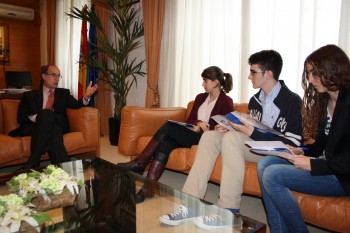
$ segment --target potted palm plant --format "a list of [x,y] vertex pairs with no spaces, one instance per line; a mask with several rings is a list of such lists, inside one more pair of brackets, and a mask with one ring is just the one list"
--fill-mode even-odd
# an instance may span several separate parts
[[[118,122],[115,127],[110,125],[110,140],[113,145],[118,145],[118,137],[115,139],[111,138],[112,130],[118,128],[120,125],[121,112],[126,103],[127,98],[129,91],[134,84],[137,85],[137,79],[146,75],[142,70],[145,60],[137,62],[135,57],[130,59],[130,53],[141,46],[141,39],[144,34],[144,28],[143,21],[139,16],[140,12],[139,1],[131,0],[93,0],[92,3],[102,7],[108,9],[109,13],[109,22],[113,25],[114,31],[108,32],[108,28],[104,28],[99,15],[90,9],[83,11],[77,8],[72,8],[68,16],[86,21],[91,24],[96,26],[96,32],[97,44],[95,44],[95,52],[98,52],[99,56],[98,58],[92,54],[88,54],[86,65],[90,67],[97,68],[101,74],[99,80],[107,83],[114,96],[115,103],[114,110],[114,116],[109,121]],[[118,131],[115,136],[119,135],[119,128]],[[114,36],[115,40],[110,40]]]

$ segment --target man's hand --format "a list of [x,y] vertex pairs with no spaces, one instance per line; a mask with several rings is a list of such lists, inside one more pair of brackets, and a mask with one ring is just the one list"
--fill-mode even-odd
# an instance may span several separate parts
[[242,118],[238,119],[245,125],[236,124],[230,121],[228,121],[231,126],[231,127],[240,132],[248,136],[249,137],[250,137],[254,130],[254,127],[251,125],[245,122],[246,121]]
[[219,125],[215,125],[215,129],[214,127],[215,131],[223,132],[227,132],[228,131],[226,127],[223,126],[218,124]]
[[88,86],[87,85],[86,91],[84,97],[85,100],[91,99],[89,98],[95,93],[98,88],[98,86],[96,83],[93,87],[92,85],[92,81],[91,80]]

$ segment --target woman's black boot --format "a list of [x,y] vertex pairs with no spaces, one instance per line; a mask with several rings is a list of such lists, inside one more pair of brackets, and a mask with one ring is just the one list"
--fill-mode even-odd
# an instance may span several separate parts
[[139,174],[142,175],[145,169],[148,164],[149,163],[140,163],[138,158],[135,159],[129,162],[123,163],[118,163],[118,165],[129,170]]
[[143,186],[136,195],[135,200],[136,204],[142,203],[145,199],[145,197],[146,199],[145,194]]
[[150,142],[147,145],[145,149],[141,152],[137,158],[129,162],[123,163],[119,163],[117,164],[124,168],[125,168],[134,172],[142,175],[148,165],[152,159],[154,154],[157,149],[159,144],[156,140],[152,138]]
[[163,173],[165,169],[165,164],[161,162],[153,160],[150,166],[145,182],[143,186],[136,195],[135,199],[136,203],[140,203],[144,201],[146,198],[150,198],[154,196],[154,192],[157,186],[158,186],[158,182],[157,182]]

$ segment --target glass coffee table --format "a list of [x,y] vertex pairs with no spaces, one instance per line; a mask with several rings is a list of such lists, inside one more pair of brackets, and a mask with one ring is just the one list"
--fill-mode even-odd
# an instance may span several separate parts
[[[167,213],[171,213],[176,210],[178,206],[182,204],[197,210],[200,215],[208,213],[216,213],[223,217],[228,221],[234,222],[232,228],[211,230],[210,232],[266,232],[266,225],[245,216],[235,215],[228,211],[172,188],[166,185],[156,182],[148,180],[144,177],[126,170],[112,163],[97,158],[93,159],[78,160],[60,164],[59,166],[67,172],[85,181],[85,187],[82,187],[74,205],[48,211],[53,220],[53,224],[44,227],[43,232],[121,232],[154,233],[159,232],[163,233],[172,232],[209,232],[197,226],[192,222],[187,222],[176,226],[172,226],[164,224],[159,221],[160,216]],[[26,172],[29,170],[23,170],[0,175],[0,195],[8,194],[8,189],[6,183],[11,177],[20,173]],[[144,184],[148,192],[153,193],[153,197],[147,199],[142,203],[136,205],[135,198],[135,194]]]

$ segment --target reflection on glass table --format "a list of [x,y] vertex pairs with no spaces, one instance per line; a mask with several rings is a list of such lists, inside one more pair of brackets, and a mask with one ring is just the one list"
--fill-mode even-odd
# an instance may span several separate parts
[[[119,168],[115,165],[106,161],[98,159],[93,159],[61,164],[62,168],[68,172],[70,165],[77,165],[76,169],[72,169],[74,175],[82,175],[85,182],[85,190],[81,190],[74,206],[70,207],[64,209],[64,222],[47,227],[47,232],[53,231],[64,228],[64,232],[136,232],[136,226],[135,183],[132,176],[129,172]],[[83,167],[79,168],[80,164]]]
[[[229,210],[221,208],[217,206],[187,194],[161,183],[148,179],[133,172],[136,182],[136,190],[139,190],[143,185],[145,192],[154,197],[145,199],[145,201],[136,205],[136,213],[137,231],[138,233],[157,232],[161,233],[174,232],[209,232],[232,232],[266,232],[266,226],[265,224],[239,214],[233,214]],[[175,225],[164,224],[161,218],[162,215],[173,213],[181,205],[185,206],[192,214],[199,218],[193,218],[194,221],[190,221]],[[210,227],[204,226],[197,222],[204,216],[209,216],[211,215],[219,216],[220,220],[226,225],[230,225],[230,227],[224,228],[210,229]]]
[[[80,160],[59,164],[59,166],[69,174],[85,181],[85,186],[81,187],[78,195],[73,205],[47,211],[55,223],[42,228],[41,232],[106,232],[110,233],[121,232],[131,233],[136,232],[136,220],[135,187],[135,183],[130,172],[120,169],[114,164],[98,159],[91,160]],[[1,181],[1,195],[7,194],[6,183],[12,176],[31,171],[27,169],[0,175]],[[40,171],[44,168],[39,168],[34,170]]]
[[[116,233],[120,232],[131,233],[135,232],[140,233],[163,233],[172,232],[177,233],[186,232],[208,232],[208,230],[200,228],[192,221],[178,225],[172,226],[165,224],[160,221],[160,216],[175,211],[180,204],[196,211],[196,215],[200,216],[210,214],[217,214],[226,222],[232,223],[232,227],[224,229],[209,230],[212,232],[260,232],[262,233],[266,231],[266,225],[245,216],[238,215],[234,215],[227,210],[189,195],[158,182],[148,180],[144,177],[126,170],[112,163],[97,158],[91,159],[79,160],[60,164],[59,166],[69,174],[77,177],[85,181],[85,185],[81,188],[74,205],[48,211],[54,220],[54,224],[45,227],[41,232],[83,232]],[[6,181],[13,176],[23,172],[27,172],[30,170],[23,170],[7,174],[0,174],[0,194],[6,194]],[[142,186],[146,187],[146,191],[152,194],[153,198],[148,198],[140,204],[136,204],[135,199],[135,195]]]

